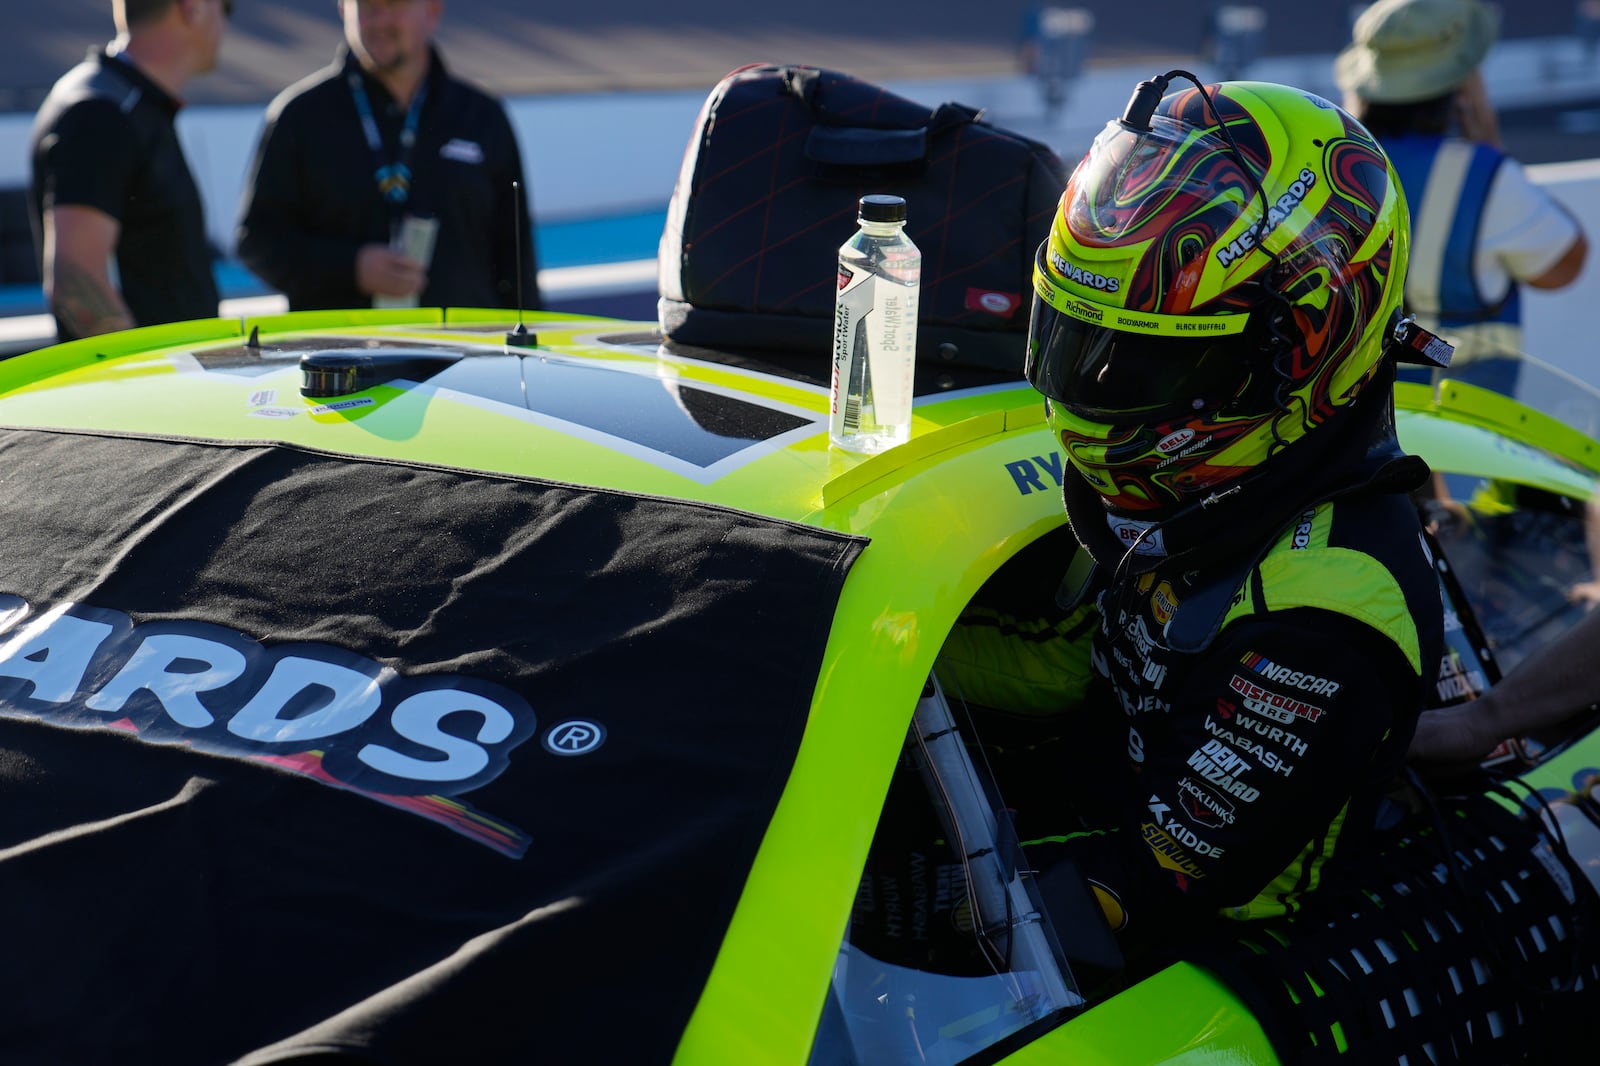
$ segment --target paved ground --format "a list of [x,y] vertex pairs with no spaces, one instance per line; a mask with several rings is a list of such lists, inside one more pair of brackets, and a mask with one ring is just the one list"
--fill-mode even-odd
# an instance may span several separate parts
[[[783,5],[757,0],[569,0],[561,4],[523,0],[447,0],[441,40],[454,66],[501,95],[708,86],[741,63],[766,60],[830,66],[875,80],[1002,73],[1015,69],[1027,0],[820,0]],[[196,103],[265,102],[281,87],[328,62],[338,38],[335,0],[238,0],[219,71],[194,83],[189,98]],[[56,77],[93,45],[112,37],[111,0],[6,0],[3,25],[14,46],[0,70],[0,111],[31,111]],[[1120,62],[1136,56],[1191,57],[1201,53],[1212,0],[1075,0],[1095,16],[1089,62]],[[1330,52],[1347,38],[1351,4],[1280,0],[1257,0],[1266,17],[1265,53],[1289,55]],[[1523,0],[1505,22],[1506,39],[1568,33],[1577,0]]]

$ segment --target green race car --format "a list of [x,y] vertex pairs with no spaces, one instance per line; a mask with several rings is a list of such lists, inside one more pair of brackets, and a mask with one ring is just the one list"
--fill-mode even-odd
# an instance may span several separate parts
[[[0,363],[0,619],[0,784],[6,797],[0,895],[9,915],[3,1062],[388,1062],[1213,1064],[1284,1062],[1289,1030],[1244,965],[1185,963],[1130,982],[1085,886],[1031,875],[1005,814],[1015,789],[982,708],[967,708],[935,679],[940,649],[962,611],[1009,561],[1067,536],[1059,491],[1065,468],[1036,393],[1020,379],[922,370],[911,441],[871,457],[828,448],[826,360],[768,359],[665,345],[650,324],[532,313],[522,334],[500,311],[325,312],[164,326],[61,345]],[[1462,627],[1459,683],[1482,685],[1579,618],[1567,589],[1594,576],[1583,521],[1600,469],[1600,443],[1568,425],[1486,392],[1399,386],[1400,439],[1439,473],[1436,525]],[[1518,738],[1495,758],[1551,804],[1582,875],[1598,879],[1600,742],[1582,721],[1560,736]],[[1367,1019],[1355,974],[1309,1042],[1328,1055]]]

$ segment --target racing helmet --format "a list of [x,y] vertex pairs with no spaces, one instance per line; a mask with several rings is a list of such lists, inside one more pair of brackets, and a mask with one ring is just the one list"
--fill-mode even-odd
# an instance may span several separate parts
[[1278,84],[1239,81],[1166,93],[1166,78],[1141,84],[1122,119],[1108,123],[1069,179],[1050,233],[1037,254],[1025,373],[1045,398],[1050,424],[1071,464],[1117,514],[1157,520],[1248,477],[1268,459],[1327,422],[1376,377],[1401,304],[1409,231],[1399,180],[1376,140],[1343,109],[1311,93]]

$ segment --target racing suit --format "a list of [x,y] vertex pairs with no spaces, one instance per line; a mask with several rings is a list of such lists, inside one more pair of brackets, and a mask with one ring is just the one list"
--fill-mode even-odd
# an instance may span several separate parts
[[[1401,762],[1440,661],[1444,622],[1437,577],[1407,490],[1427,475],[1421,460],[1400,454],[1392,436],[1389,389],[1372,387],[1380,396],[1321,432],[1343,439],[1330,445],[1313,434],[1298,446],[1320,448],[1324,476],[1306,478],[1304,464],[1263,474],[1226,502],[1147,528],[1110,521],[1097,496],[1081,479],[1069,476],[1063,488],[1073,532],[1098,566],[1090,592],[1101,616],[1087,651],[1094,672],[1081,706],[1062,708],[1071,726],[1054,760],[1058,786],[1068,793],[1081,830],[1034,836],[1029,850],[1038,865],[1069,857],[1090,880],[1127,955],[1156,950],[1215,916],[1247,920],[1285,913],[1360,850],[1379,802]],[[980,703],[993,688],[964,666],[995,637],[995,627],[967,618],[946,646],[944,665]],[[1060,678],[1045,678],[1072,656],[1058,644],[1047,654],[1018,652],[1046,690],[1062,690]],[[1341,444],[1354,454],[1345,462],[1328,461]]]

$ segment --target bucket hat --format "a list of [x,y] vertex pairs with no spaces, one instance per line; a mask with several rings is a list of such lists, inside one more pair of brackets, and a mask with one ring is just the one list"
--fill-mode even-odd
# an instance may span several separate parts
[[1342,90],[1370,103],[1411,103],[1441,96],[1456,88],[1477,68],[1498,34],[1498,11],[1477,0],[1379,0],[1361,13],[1353,27],[1352,42],[1335,59],[1335,80]]

